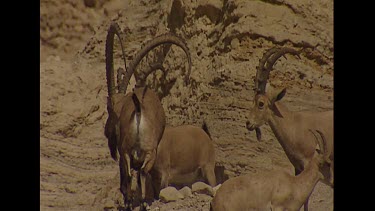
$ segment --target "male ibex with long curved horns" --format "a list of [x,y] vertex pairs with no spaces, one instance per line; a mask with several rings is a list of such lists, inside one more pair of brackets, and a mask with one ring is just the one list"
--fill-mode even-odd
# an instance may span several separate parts
[[[290,111],[285,106],[280,103],[286,92],[285,88],[280,91],[273,94],[266,93],[266,86],[269,75],[276,61],[283,55],[288,53],[298,55],[299,52],[290,48],[272,48],[266,52],[260,60],[255,79],[255,94],[252,107],[246,126],[249,131],[255,130],[259,141],[261,138],[261,132],[259,127],[266,123],[268,123],[277,139],[284,150],[288,158],[295,168],[295,174],[297,175],[301,173],[311,160],[314,154],[316,143],[314,136],[309,131],[309,129],[322,131],[327,141],[327,156],[332,162],[331,169],[326,172],[322,172],[326,178],[323,182],[333,187],[333,162],[334,158],[333,139],[333,110],[321,112],[309,112],[305,111],[299,112]],[[308,198],[304,206],[306,211],[308,210]]]
[[[150,65],[149,69],[141,72],[134,72],[137,66],[145,55],[154,48],[162,44],[174,44],[182,48],[187,55],[189,63],[189,68],[185,80],[185,84],[188,84],[191,67],[191,59],[190,54],[186,45],[182,39],[172,34],[165,34],[157,37],[150,41],[139,51],[131,62],[127,68],[126,66],[123,35],[117,23],[112,23],[109,28],[106,41],[106,72],[108,91],[107,109],[109,114],[105,128],[105,135],[107,138],[112,158],[117,161],[117,151],[119,152],[120,158],[119,166],[120,168],[120,189],[124,197],[125,210],[132,210],[132,192],[134,188],[130,186],[131,177],[134,175],[140,175],[142,199],[140,209],[143,210],[149,205],[145,202],[146,186],[146,177],[154,164],[156,156],[156,151],[164,130],[166,122],[165,118],[165,114],[160,101],[155,92],[145,86],[146,77],[152,72],[161,66],[162,64]],[[119,67],[117,78],[118,92],[116,92],[113,63],[113,53],[114,35],[118,36],[120,43],[125,65],[125,70]],[[135,74],[136,86],[132,92],[126,93],[127,86],[133,73]],[[122,81],[122,74],[125,75]]]

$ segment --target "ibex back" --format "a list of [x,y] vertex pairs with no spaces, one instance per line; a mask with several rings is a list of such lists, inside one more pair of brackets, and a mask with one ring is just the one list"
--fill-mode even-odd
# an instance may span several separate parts
[[205,122],[202,128],[191,125],[183,125],[175,127],[166,127],[161,141],[158,147],[157,158],[153,170],[153,176],[156,193],[170,184],[177,185],[190,185],[197,181],[199,178],[200,173],[207,182],[212,186],[216,186],[215,167],[215,153],[213,141],[211,139]]

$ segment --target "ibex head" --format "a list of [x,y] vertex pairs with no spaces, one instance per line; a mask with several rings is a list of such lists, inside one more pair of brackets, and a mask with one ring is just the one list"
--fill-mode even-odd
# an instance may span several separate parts
[[282,117],[282,113],[279,110],[277,106],[277,101],[281,100],[284,96],[286,92],[286,88],[285,88],[280,91],[274,92],[270,95],[264,94],[258,94],[254,97],[253,104],[250,111],[246,125],[247,129],[251,131],[255,129],[256,131],[258,140],[260,140],[260,131],[259,127],[267,123],[272,116],[275,115],[281,117]]
[[326,178],[328,178],[332,183],[329,185],[333,185],[333,176],[330,170],[331,166],[331,162],[332,163],[327,152],[327,143],[326,139],[324,135],[321,131],[317,130],[313,130],[309,129],[310,132],[314,135],[317,142],[317,146],[320,148],[317,148],[312,161],[309,162],[316,162],[318,166],[321,173],[321,179]]
[[272,48],[266,52],[260,60],[257,67],[257,71],[255,81],[255,95],[252,107],[250,111],[246,125],[247,129],[251,131],[254,130],[256,131],[257,138],[260,142],[261,138],[261,133],[260,126],[268,122],[272,115],[276,115],[282,118],[282,114],[278,108],[277,101],[281,100],[284,96],[286,92],[286,88],[276,92],[270,93],[266,93],[266,86],[268,78],[273,66],[278,59],[282,56],[287,53],[298,55],[299,52],[293,49],[289,48]]

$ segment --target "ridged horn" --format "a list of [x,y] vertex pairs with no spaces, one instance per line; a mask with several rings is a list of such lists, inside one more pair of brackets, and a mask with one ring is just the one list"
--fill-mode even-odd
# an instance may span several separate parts
[[[183,39],[171,33],[167,33],[154,38],[154,39],[146,43],[144,47],[138,52],[134,58],[130,63],[125,75],[124,80],[125,87],[124,90],[125,94],[129,83],[130,79],[134,72],[137,66],[140,62],[144,56],[146,56],[149,51],[158,46],[164,44],[168,44],[168,43],[177,45],[183,49],[188,58],[189,66],[187,75],[185,77],[185,83],[187,83],[188,84],[190,77],[192,63],[191,60],[191,56],[188,48],[186,44]],[[140,81],[144,81],[146,77],[142,76],[142,80],[137,81],[137,85],[135,86],[140,86]],[[154,71],[158,68],[154,68],[150,70],[152,71],[148,71],[146,75],[147,76],[153,71]]]
[[106,76],[107,82],[108,96],[111,97],[115,92],[116,87],[115,86],[115,80],[114,71],[113,58],[114,38],[115,35],[119,38],[123,57],[124,61],[125,71],[126,69],[126,63],[124,45],[124,38],[121,30],[119,26],[116,22],[112,22],[109,27],[106,39],[105,53],[106,61]]
[[325,137],[323,133],[319,130],[312,131],[314,130],[309,129],[310,132],[312,132],[316,139],[320,149],[322,151],[321,153],[323,156],[325,160],[329,162],[327,146],[327,142]]
[[257,67],[257,71],[255,79],[255,90],[257,94],[265,94],[265,90],[268,78],[269,78],[270,71],[272,70],[273,66],[280,57],[288,53],[295,55],[297,55],[301,52],[294,49],[285,47],[283,48],[272,48],[267,51],[259,61],[259,65]]

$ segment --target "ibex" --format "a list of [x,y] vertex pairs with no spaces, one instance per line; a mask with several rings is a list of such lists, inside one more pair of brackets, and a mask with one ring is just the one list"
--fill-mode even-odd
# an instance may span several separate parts
[[210,210],[217,211],[239,211],[246,210],[267,211],[271,210],[276,211],[298,211],[310,195],[318,182],[325,178],[321,172],[330,167],[330,161],[327,156],[327,144],[324,135],[321,131],[315,131],[311,130],[311,135],[316,138],[320,150],[316,150],[312,160],[308,163],[306,167],[297,177],[283,171],[270,171],[263,174],[249,175],[242,175],[228,180],[221,185],[212,201]]
[[[135,73],[136,82],[136,86],[132,92],[126,93],[128,83],[135,69],[144,56],[152,49],[162,44],[175,44],[183,49],[187,55],[189,63],[189,69],[184,82],[188,83],[191,66],[191,59],[190,54],[186,45],[182,39],[172,34],[165,34],[157,37],[147,43],[136,55],[129,65],[129,67],[126,66],[123,35],[117,23],[112,23],[109,28],[106,40],[106,72],[108,91],[107,103],[108,117],[105,128],[105,135],[107,138],[112,158],[117,161],[117,150],[120,156],[120,189],[124,197],[125,210],[131,210],[132,202],[132,192],[134,188],[129,187],[132,175],[140,175],[142,202],[140,208],[143,211],[148,205],[145,201],[145,179],[154,164],[156,157],[157,146],[162,136],[166,123],[165,114],[160,101],[155,92],[145,86],[145,77],[160,66],[160,64],[150,66],[150,69],[142,72]],[[119,38],[125,65],[125,69],[119,68],[117,77],[118,89],[118,94],[116,92],[113,63],[113,46],[115,33]],[[122,74],[124,74],[123,80],[121,80]]]
[[215,155],[214,146],[209,131],[205,122],[202,127],[202,128],[190,125],[185,125],[174,127],[166,127],[162,138],[158,146],[157,153],[157,157],[152,172],[152,176],[155,194],[170,184],[179,185],[190,185],[199,179],[200,173],[208,182],[208,184],[214,187],[216,185],[215,168]]
[[[273,94],[266,93],[265,89],[270,72],[277,59],[287,53],[298,55],[299,52],[290,48],[272,48],[265,53],[261,59],[258,66],[255,81],[255,95],[252,108],[246,125],[247,129],[251,131],[255,129],[258,140],[261,140],[261,132],[259,127],[266,123],[268,123],[277,139],[284,150],[288,158],[295,168],[295,175],[299,175],[302,172],[313,157],[316,145],[315,137],[309,131],[309,129],[318,130],[322,131],[327,141],[326,155],[332,162],[331,169],[323,173],[326,178],[322,181],[333,188],[333,163],[334,159],[333,138],[333,110],[321,112],[310,112],[306,111],[296,112],[289,110],[279,102],[284,96],[286,92],[285,88],[280,91]],[[304,206],[306,211],[308,210],[308,198]]]

